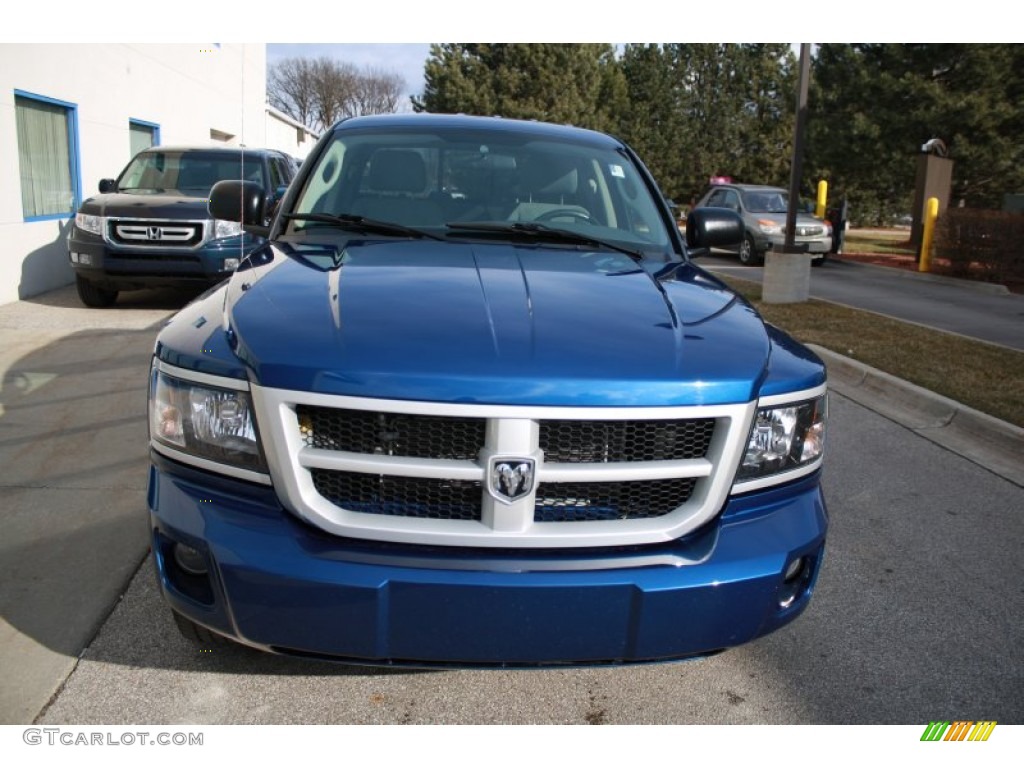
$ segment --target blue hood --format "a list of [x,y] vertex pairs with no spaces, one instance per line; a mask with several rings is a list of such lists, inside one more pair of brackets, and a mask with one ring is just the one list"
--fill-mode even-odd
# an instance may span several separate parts
[[717,404],[753,400],[766,373],[770,344],[763,324],[751,308],[687,263],[664,265],[657,276],[621,254],[545,246],[396,240],[349,241],[340,254],[330,245],[294,246],[280,242],[259,252],[232,279],[228,297],[228,315],[238,354],[256,382],[265,386],[377,398],[521,405],[618,406]]

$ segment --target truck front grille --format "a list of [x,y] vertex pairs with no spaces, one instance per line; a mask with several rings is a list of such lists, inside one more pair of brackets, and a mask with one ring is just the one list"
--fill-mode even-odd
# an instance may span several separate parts
[[706,455],[715,427],[715,419],[657,421],[593,421],[547,420],[540,423],[540,447],[544,451],[545,461],[575,463],[593,463],[635,461],[675,460],[700,458]]
[[[303,442],[307,447],[364,454],[456,460],[476,460],[484,447],[487,421],[483,418],[462,418],[329,408],[299,405],[296,410]],[[539,444],[546,462],[595,463],[694,459],[705,457],[714,433],[715,419],[699,419],[598,421],[544,420],[539,422]]]
[[[483,490],[481,482],[366,474],[315,469],[311,473],[317,493],[337,506],[357,513],[443,520],[480,520]],[[696,482],[693,478],[673,478],[668,480],[579,483],[543,483],[538,486],[534,507],[534,521],[539,522],[569,522],[653,518],[668,514],[688,501]]]
[[696,483],[694,478],[672,478],[663,480],[583,483],[543,483],[539,485],[536,496],[534,520],[538,522],[569,522],[611,520],[630,520],[659,517],[670,513],[687,502]]
[[652,408],[513,406],[380,400],[251,386],[273,480],[285,506],[309,522],[337,535],[429,545],[483,547],[586,547],[635,545],[676,539],[704,524],[723,508],[746,443],[756,403]]
[[303,441],[307,447],[364,454],[459,460],[475,460],[484,444],[487,419],[457,418],[422,415],[316,407],[299,405],[297,411]]
[[339,507],[364,514],[385,515],[443,520],[479,520],[481,515],[481,482],[377,475],[314,469],[312,473],[314,484],[319,494]]

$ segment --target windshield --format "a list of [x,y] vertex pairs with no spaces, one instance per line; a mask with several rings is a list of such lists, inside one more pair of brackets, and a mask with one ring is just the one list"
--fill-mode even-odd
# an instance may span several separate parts
[[788,193],[780,190],[743,191],[744,208],[751,213],[786,213],[788,209]]
[[430,234],[461,238],[522,234],[521,227],[469,227],[473,224],[534,223],[640,249],[665,254],[671,242],[651,192],[627,155],[614,150],[513,131],[418,129],[339,132],[319,158],[295,204],[287,232],[312,232],[331,225],[323,216],[355,216],[412,227]]
[[239,153],[207,152],[201,151],[148,151],[139,154],[130,162],[118,181],[118,189],[125,190],[158,192],[178,191],[194,196],[206,196],[217,181],[236,179],[254,181],[263,185],[262,164],[257,158]]

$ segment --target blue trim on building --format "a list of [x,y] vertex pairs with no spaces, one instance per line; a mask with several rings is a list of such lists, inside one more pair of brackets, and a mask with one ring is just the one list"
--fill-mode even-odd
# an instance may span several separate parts
[[152,129],[153,133],[153,142],[152,146],[160,146],[160,124],[136,118],[129,117],[129,126],[134,125],[132,124]]
[[67,116],[69,160],[69,176],[71,184],[73,197],[71,210],[55,214],[49,214],[42,216],[23,217],[23,221],[28,222],[73,218],[82,201],[82,185],[78,117],[77,112],[78,104],[18,89],[13,89],[14,96],[51,104],[61,107],[66,110]]

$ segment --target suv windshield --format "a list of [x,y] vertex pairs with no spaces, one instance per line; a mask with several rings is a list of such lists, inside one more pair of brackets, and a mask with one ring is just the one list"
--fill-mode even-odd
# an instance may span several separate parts
[[[651,192],[627,155],[610,148],[521,132],[439,128],[410,130],[339,131],[319,157],[296,201],[288,232],[314,232],[331,225],[326,216],[361,217],[368,220],[398,224],[428,233],[462,238],[518,236],[527,231],[558,229],[648,252],[665,253],[671,249],[671,241]],[[517,226],[479,226],[498,223]],[[518,226],[529,222],[530,230]]]
[[223,180],[239,179],[253,181],[263,185],[262,164],[258,158],[223,152],[183,151],[148,151],[139,154],[131,161],[118,180],[118,189],[123,190],[158,192],[169,191],[178,191],[195,196],[207,195],[214,184]]
[[786,213],[788,208],[788,193],[781,190],[760,190],[742,192],[745,209],[752,213]]

